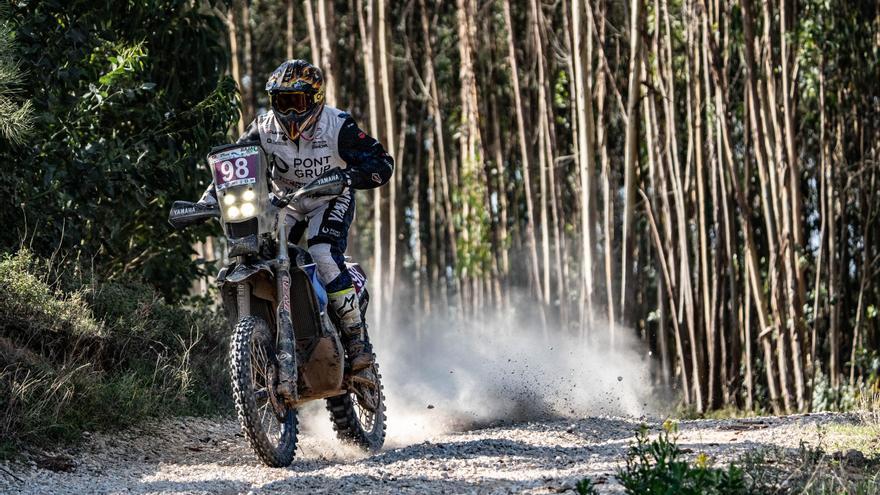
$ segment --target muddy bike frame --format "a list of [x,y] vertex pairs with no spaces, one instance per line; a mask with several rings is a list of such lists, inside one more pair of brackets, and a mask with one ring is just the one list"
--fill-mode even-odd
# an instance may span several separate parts
[[[291,407],[306,401],[345,393],[343,382],[344,355],[336,327],[322,307],[318,292],[325,291],[315,274],[316,267],[306,252],[287,243],[290,210],[304,216],[315,207],[314,201],[340,195],[348,185],[343,173],[328,174],[291,194],[269,193],[266,157],[259,144],[250,142],[216,147],[208,157],[218,201],[216,205],[202,205],[197,203],[175,202],[169,220],[178,229],[208,218],[219,218],[227,238],[232,262],[218,272],[217,281],[224,303],[233,321],[249,316],[265,316],[251,307],[255,299],[269,303],[274,309],[276,339],[277,381],[275,392]],[[294,268],[291,258],[291,248],[297,251],[297,262]],[[353,264],[351,269],[362,274],[359,267]],[[366,292],[361,285],[362,298],[366,299]],[[301,365],[306,376],[299,377]]]

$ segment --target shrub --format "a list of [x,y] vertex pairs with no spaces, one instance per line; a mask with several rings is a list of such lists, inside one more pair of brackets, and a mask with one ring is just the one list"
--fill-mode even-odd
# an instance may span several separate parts
[[639,494],[732,494],[747,493],[742,470],[732,465],[725,469],[711,467],[709,458],[702,452],[692,464],[683,459],[683,451],[676,445],[675,436],[678,427],[672,421],[667,421],[658,437],[654,440],[649,439],[647,426],[642,425],[637,434],[635,444],[630,447],[625,467],[617,472],[617,477],[628,493]]
[[[691,464],[683,459],[683,452],[676,444],[676,425],[668,420],[656,440],[650,440],[647,426],[642,425],[637,433],[635,443],[630,447],[624,467],[619,469],[616,476],[627,494],[706,494],[729,495],[752,494],[813,494],[822,495],[841,494],[880,495],[880,457],[867,457],[855,449],[827,454],[823,448],[824,430],[820,430],[819,446],[810,446],[803,443],[796,449],[773,447],[750,450],[724,469],[712,467],[708,456],[701,452]],[[588,477],[575,486],[580,495],[589,495],[598,493]]]
[[37,329],[41,332],[69,333],[100,336],[102,326],[93,317],[83,300],[84,296],[83,291],[75,291],[65,294],[56,291],[47,283],[48,273],[38,274],[42,269],[30,252],[23,250],[13,256],[4,256],[0,262],[0,319],[0,326],[21,326]]
[[[616,476],[628,494],[649,495],[659,494],[694,495],[712,494],[735,495],[749,493],[742,469],[730,464],[726,469],[712,467],[709,457],[703,453],[699,454],[694,463],[690,463],[683,459],[684,452],[677,446],[675,436],[678,428],[674,422],[667,421],[658,437],[652,441],[649,437],[648,428],[644,423],[637,432],[635,443],[629,448],[624,467],[618,470]],[[582,495],[591,493],[591,484],[578,485],[577,489]]]
[[9,445],[45,444],[78,439],[83,431],[123,427],[148,417],[170,414],[205,414],[218,412],[229,401],[221,356],[227,327],[224,320],[203,301],[193,300],[187,308],[169,305],[150,287],[134,279],[101,282],[94,277],[54,271],[49,263],[23,251],[0,258],[0,416],[0,437],[6,439],[5,445],[0,445],[0,457],[14,451]]

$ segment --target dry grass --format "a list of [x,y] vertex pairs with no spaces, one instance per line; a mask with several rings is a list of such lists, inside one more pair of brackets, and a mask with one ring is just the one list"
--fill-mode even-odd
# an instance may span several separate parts
[[0,258],[0,439],[0,458],[10,456],[18,447],[76,440],[82,432],[127,426],[146,417],[168,414],[200,414],[216,412],[226,399],[222,354],[224,348],[225,322],[207,309],[186,310],[165,304],[152,289],[133,281],[101,283],[91,277],[68,277],[51,269],[47,263],[24,252]]
[[863,388],[859,393],[858,406],[856,411],[862,422],[867,425],[872,425],[880,428],[880,389]]
[[843,452],[826,452],[821,445],[816,447],[802,445],[799,449],[794,450],[778,447],[753,451],[742,457],[737,463],[744,470],[752,486],[752,493],[769,494],[811,494],[822,495],[829,494],[880,495],[880,460],[855,454],[851,451]]

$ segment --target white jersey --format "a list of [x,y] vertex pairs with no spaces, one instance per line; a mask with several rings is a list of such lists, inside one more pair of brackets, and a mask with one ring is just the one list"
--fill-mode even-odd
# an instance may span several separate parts
[[338,148],[340,130],[348,114],[330,106],[325,106],[320,116],[311,129],[301,135],[297,142],[293,142],[288,138],[280,124],[271,112],[258,116],[257,123],[261,142],[274,173],[273,180],[278,188],[288,192],[299,189],[327,171],[336,168],[347,169],[347,164],[340,156]]
[[[369,189],[383,185],[389,180],[393,171],[393,160],[385,151],[380,143],[362,131],[348,114],[336,108],[325,106],[316,122],[296,141],[291,141],[272,112],[258,116],[248,128],[247,132],[239,138],[238,143],[259,140],[262,148],[266,152],[271,178],[273,192],[287,195],[301,188],[326,172],[335,169],[347,170],[351,186],[342,193],[353,198],[352,189]],[[313,212],[329,201],[329,197],[307,198],[302,205],[306,211]],[[217,202],[213,183],[205,192],[200,200],[204,202]],[[346,159],[352,163],[350,167]]]

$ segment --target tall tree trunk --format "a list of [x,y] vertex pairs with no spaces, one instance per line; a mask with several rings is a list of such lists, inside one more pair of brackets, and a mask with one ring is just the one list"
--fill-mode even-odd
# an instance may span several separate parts
[[[375,0],[366,0],[366,19],[364,15],[364,10],[359,0],[358,7],[358,20],[363,56],[365,76],[368,98],[370,131],[373,136],[380,136],[381,126],[381,118],[376,91],[377,86],[376,65],[376,11]],[[375,315],[383,316],[384,286],[382,220],[382,188],[375,188],[372,195],[373,209],[373,267],[371,276],[375,282],[373,286]],[[309,6],[310,0],[304,0]]]
[[[710,293],[709,258],[709,236],[707,228],[708,218],[707,214],[706,169],[704,158],[704,135],[702,114],[703,106],[703,96],[700,83],[702,69],[701,58],[702,47],[700,41],[702,31],[698,30],[698,19],[694,13],[687,13],[694,18],[687,22],[687,29],[690,40],[688,59],[688,66],[692,69],[685,72],[693,104],[689,119],[692,127],[694,168],[696,173],[697,211],[697,247],[699,262],[699,279],[696,284],[700,291],[696,293],[702,312],[702,323],[696,330],[700,362],[705,364],[701,370],[704,374],[701,379],[707,384],[705,397],[707,408],[712,408],[714,389],[713,377],[717,367],[715,356],[715,332]],[[695,11],[694,6],[690,5],[688,10]]]
[[[605,27],[604,0],[600,0],[597,11],[599,20],[595,22],[596,17],[589,2],[585,2],[587,9],[587,18],[591,26],[598,26],[594,28],[599,52],[595,94],[598,116],[598,124],[596,128],[596,135],[599,151],[603,192],[603,221],[602,228],[606,302],[606,311],[610,333],[615,333],[617,315],[615,299],[614,281],[617,277],[614,244],[615,225],[614,220],[614,189],[611,166],[608,150],[606,107],[606,91],[608,78],[606,74],[609,70],[603,48],[606,40]],[[588,37],[587,48],[589,54],[592,46],[592,37]],[[588,84],[592,76],[588,75],[587,80]],[[592,89],[587,92],[592,94]],[[594,246],[590,245],[590,251]]]
[[243,88],[244,93],[243,98],[244,107],[243,118],[245,122],[250,122],[255,118],[256,106],[255,76],[253,63],[254,55],[254,48],[252,40],[252,28],[250,18],[250,4],[249,0],[241,0],[242,25],[244,40],[244,58],[245,74],[247,83]]
[[[829,271],[828,278],[828,299],[830,307],[829,324],[829,368],[828,372],[830,384],[834,392],[839,391],[842,366],[840,362],[841,352],[841,334],[840,330],[841,320],[841,284],[843,261],[845,257],[839,250],[839,245],[845,245],[837,237],[844,234],[843,229],[838,233],[841,212],[836,171],[836,167],[843,167],[842,150],[843,133],[840,115],[836,115],[834,127],[836,143],[828,171],[826,198],[830,222],[828,234]],[[841,98],[839,91],[837,97]]]
[[[713,82],[719,89],[716,93],[717,119],[725,161],[740,214],[741,231],[745,241],[744,249],[746,278],[749,284],[749,291],[755,303],[761,332],[756,337],[762,343],[767,383],[772,407],[775,413],[781,412],[779,384],[773,364],[773,348],[770,336],[778,327],[772,322],[763,293],[764,287],[761,277],[751,220],[752,216],[751,205],[747,198],[750,174],[746,173],[743,179],[739,178],[727,121],[729,92],[726,75],[719,74],[715,60],[714,50],[710,49],[708,66],[712,70]],[[756,110],[752,102],[754,98],[754,81],[747,61],[747,82],[745,92],[745,120],[754,122],[753,114]],[[760,170],[761,165],[761,140],[757,137],[759,130],[753,125],[753,143],[756,148],[755,155]],[[748,40],[751,27],[750,6],[745,6],[750,0],[744,0],[744,26],[747,31],[746,37]],[[752,47],[747,43],[744,51],[748,60],[753,60]],[[746,148],[746,165],[743,169],[748,170],[748,148]],[[752,342],[748,333],[746,337],[746,342]],[[750,327],[746,326],[747,334]]]
[[289,60],[294,58],[294,46],[295,42],[294,27],[294,0],[286,0],[286,36],[285,40],[286,52],[286,58]]
[[314,63],[319,63],[322,61],[321,46],[321,41],[317,32],[316,27],[317,26],[316,17],[314,13],[313,0],[303,0],[303,4],[305,12],[306,22],[310,44],[311,60]]
[[[562,288],[561,257],[558,224],[558,214],[555,201],[555,162],[553,152],[553,118],[551,113],[549,84],[546,72],[546,58],[544,52],[544,42],[541,34],[543,30],[543,13],[537,0],[531,0],[530,11],[536,56],[538,95],[539,143],[539,164],[540,168],[542,249],[544,264],[544,288],[545,304],[551,304],[553,300],[561,301],[563,297]],[[550,284],[550,271],[555,271],[557,289],[555,300],[552,294]],[[553,234],[554,260],[550,261],[550,233],[552,227]]]
[[789,293],[791,316],[789,326],[798,408],[802,412],[807,410],[809,403],[807,384],[805,376],[804,341],[804,322],[803,309],[805,301],[805,292],[804,269],[798,258],[803,249],[804,242],[803,224],[801,212],[803,202],[800,181],[800,161],[797,153],[794,117],[796,101],[793,96],[797,85],[797,79],[791,79],[793,69],[791,64],[792,50],[790,43],[794,38],[789,31],[788,24],[794,13],[788,10],[792,3],[788,0],[780,0],[779,19],[780,24],[781,80],[781,94],[784,112],[783,118],[787,161],[787,167],[780,171],[782,181],[786,182],[789,201],[785,205],[789,210],[786,216],[789,233],[787,240],[787,282]]
[[385,136],[384,143],[389,154],[395,158],[396,169],[395,176],[390,182],[388,190],[389,194],[388,201],[388,278],[386,282],[385,298],[388,303],[394,299],[397,270],[397,190],[398,178],[405,173],[402,167],[403,163],[396,154],[395,133],[395,111],[392,105],[392,75],[388,59],[388,38],[387,27],[389,23],[387,19],[388,9],[385,0],[378,0],[378,23],[377,28],[379,63],[379,81],[382,93],[385,119]]
[[551,271],[550,260],[550,248],[547,175],[549,166],[545,152],[545,141],[547,137],[545,113],[546,113],[546,100],[544,86],[544,76],[541,50],[542,46],[540,40],[538,22],[538,11],[537,0],[529,0],[529,18],[530,30],[533,34],[534,48],[538,53],[536,54],[538,71],[538,109],[537,113],[538,125],[538,169],[540,202],[539,207],[541,239],[542,292],[541,297],[544,305],[549,307],[551,300],[550,275]]
[[[584,24],[582,0],[572,0],[572,52],[575,87],[575,101],[577,120],[577,159],[581,190],[580,206],[581,218],[581,261],[582,303],[585,309],[580,324],[582,338],[593,316],[593,262],[592,258],[593,244],[593,231],[595,223],[595,206],[593,177],[595,173],[595,153],[592,90],[592,54],[590,50],[590,31]],[[613,306],[608,313],[613,315]],[[585,32],[588,39],[583,39]],[[610,323],[613,329],[613,319]]]
[[[459,75],[461,86],[460,96],[461,102],[460,152],[461,170],[461,224],[467,228],[461,228],[460,246],[468,258],[459,268],[463,285],[475,284],[476,277],[482,274],[485,268],[482,257],[484,239],[486,238],[485,211],[477,207],[476,203],[485,201],[485,191],[482,175],[483,168],[481,161],[484,154],[480,135],[479,116],[479,106],[474,68],[476,7],[474,0],[457,0],[457,19],[461,68]],[[474,299],[465,297],[465,301],[473,307]],[[479,293],[475,289],[474,293],[479,297]]]
[[[530,175],[530,165],[525,129],[521,91],[519,83],[519,73],[517,67],[516,55],[511,17],[509,0],[503,0],[503,14],[507,33],[508,55],[513,89],[520,157],[526,207],[526,235],[531,263],[531,277],[534,293],[540,297],[543,293],[537,250],[537,245],[534,227],[534,211]],[[543,304],[539,304],[542,323],[546,326]]]
[[[764,327],[760,336],[776,335],[776,359],[779,370],[780,395],[786,411],[792,410],[791,398],[788,382],[790,377],[787,364],[785,338],[781,326],[780,313],[785,308],[778,285],[779,264],[777,260],[778,252],[775,240],[779,238],[776,221],[777,217],[775,209],[777,201],[774,192],[775,174],[769,170],[770,160],[768,156],[773,150],[764,131],[768,112],[762,104],[766,99],[759,96],[757,80],[755,72],[756,62],[754,51],[754,19],[751,8],[751,0],[742,0],[747,100],[756,160],[760,179],[762,204],[767,231],[768,251],[769,255],[768,270],[770,281],[769,293],[773,319],[772,329]],[[756,277],[760,270],[751,275]],[[767,362],[768,369],[772,360]]]
[[[692,391],[692,405],[699,413],[705,409],[704,398],[705,385],[701,352],[702,340],[698,338],[699,332],[694,297],[695,280],[691,256],[691,226],[687,219],[690,195],[692,148],[693,136],[691,89],[686,79],[686,113],[687,145],[686,167],[682,168],[678,153],[677,133],[674,74],[674,59],[672,53],[673,33],[670,26],[668,9],[665,2],[661,2],[665,24],[663,72],[664,79],[662,99],[666,104],[665,112],[666,157],[667,172],[672,194],[672,206],[668,223],[675,226],[675,235],[669,234],[671,252],[677,248],[678,281],[675,286],[678,293],[678,313],[682,314],[687,332],[688,363],[681,363],[686,373],[689,365]],[[685,78],[691,77],[689,61],[685,56]]]
[[[638,121],[637,114],[640,95],[641,43],[640,29],[643,9],[643,0],[631,0],[630,9],[630,58],[626,117],[627,119],[624,150],[624,202],[622,236],[622,240],[620,308],[626,308],[629,293],[633,290],[628,284],[632,276],[633,240],[633,225],[635,197],[636,166],[638,159]],[[622,313],[620,318],[625,319]]]
[[[455,267],[458,263],[456,247],[458,243],[457,236],[454,226],[454,217],[452,201],[450,165],[446,157],[446,149],[444,137],[444,119],[440,107],[440,96],[433,63],[434,55],[431,38],[431,29],[424,0],[419,0],[421,15],[422,34],[426,52],[426,81],[429,91],[429,116],[434,124],[434,131],[440,176],[442,207],[444,212],[447,241],[445,249],[448,267]],[[463,308],[463,301],[461,291],[456,277],[453,277],[453,288],[456,300],[456,308]],[[444,274],[447,266],[443,270]]]
[[336,53],[333,46],[335,39],[335,24],[332,0],[317,0],[318,19],[320,43],[320,64],[325,77],[325,99],[328,104],[336,107],[339,84],[337,78],[339,75],[336,59]]
[[[229,44],[231,64],[231,75],[238,87],[239,91],[243,91],[239,61],[241,57],[238,44],[238,32],[236,10],[235,5],[231,5],[227,12],[226,21],[229,34]],[[246,126],[244,112],[240,108],[240,112],[237,124],[237,131],[238,135],[243,134]]]

